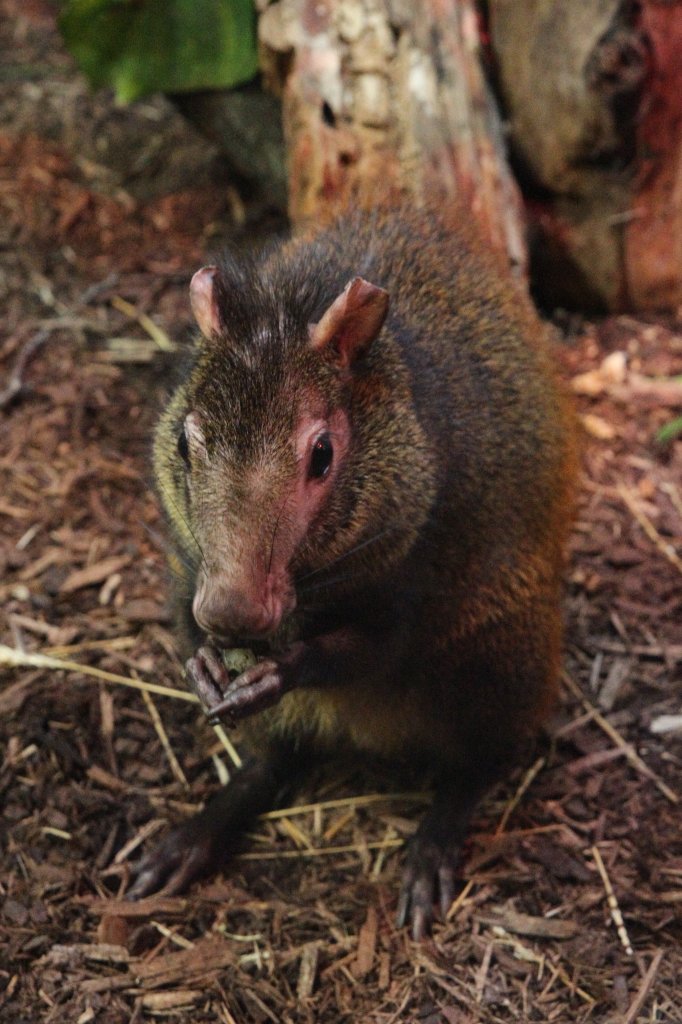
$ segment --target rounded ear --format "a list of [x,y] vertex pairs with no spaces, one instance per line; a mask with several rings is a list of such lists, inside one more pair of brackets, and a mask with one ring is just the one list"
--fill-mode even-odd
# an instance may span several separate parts
[[309,325],[311,347],[320,351],[333,349],[335,360],[346,369],[366,350],[378,334],[384,322],[388,310],[389,296],[387,291],[357,276],[346,287],[328,308],[318,323]]
[[211,265],[202,268],[193,275],[190,284],[190,301],[193,314],[201,332],[208,339],[217,336],[221,330],[221,321],[217,303],[215,280],[218,271],[216,266]]

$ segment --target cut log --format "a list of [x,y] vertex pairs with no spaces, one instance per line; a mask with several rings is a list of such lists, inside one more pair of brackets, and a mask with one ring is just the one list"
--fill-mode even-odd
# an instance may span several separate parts
[[489,25],[502,99],[509,117],[514,164],[526,196],[531,228],[532,271],[540,294],[548,304],[611,309],[675,309],[682,301],[682,3],[657,0],[582,0],[577,4],[558,0],[488,0]]
[[682,305],[682,4],[647,1],[642,6],[639,21],[640,29],[652,50],[651,69],[635,129],[637,156],[630,208],[631,216],[626,222],[624,243],[625,287],[629,305],[636,309],[674,309]]
[[406,190],[417,198],[428,195],[447,203],[456,197],[473,214],[490,246],[506,256],[511,266],[522,272],[526,265],[525,236],[519,190],[507,165],[501,122],[495,100],[481,68],[479,26],[473,0],[426,0],[418,5],[405,0],[280,0],[263,8],[258,25],[265,81],[282,99],[289,174],[289,214],[297,227],[351,201],[354,195],[375,196]]

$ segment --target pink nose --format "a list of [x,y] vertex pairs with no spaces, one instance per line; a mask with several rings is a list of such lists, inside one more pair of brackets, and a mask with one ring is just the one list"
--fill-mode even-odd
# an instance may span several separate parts
[[223,637],[253,639],[266,637],[274,632],[280,624],[284,610],[281,598],[268,585],[256,598],[212,577],[199,580],[193,602],[193,613],[198,626],[207,633]]

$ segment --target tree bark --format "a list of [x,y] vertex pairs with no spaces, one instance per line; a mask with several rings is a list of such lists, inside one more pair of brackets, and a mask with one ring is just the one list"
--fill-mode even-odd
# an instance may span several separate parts
[[636,143],[638,159],[630,206],[631,217],[626,221],[624,242],[625,290],[627,303],[635,309],[674,309],[682,306],[682,4],[647,1],[643,3],[639,19],[640,30],[650,45],[652,55],[648,85],[636,124]]
[[[263,79],[278,101],[251,86],[233,93],[185,97],[181,103],[226,150],[242,178],[256,182],[261,197],[277,206],[286,201],[295,228],[362,197],[365,202],[401,191],[447,203],[456,201],[477,220],[484,238],[523,279],[527,266],[526,238],[530,243],[531,275],[536,293],[546,306],[609,310],[678,309],[682,299],[682,0],[420,0],[255,0],[260,7],[259,30]],[[506,161],[507,141],[524,200]],[[495,94],[483,70],[481,37],[488,75],[494,79]],[[485,9],[488,20],[481,24],[477,10]],[[503,128],[499,104],[508,122]]]
[[481,68],[478,20],[472,0],[312,0],[280,0],[263,8],[258,25],[265,82],[282,97],[289,176],[289,213],[295,226],[303,225],[332,208],[342,208],[355,194],[380,196],[393,191],[407,191],[416,197],[431,196],[446,203],[456,198],[473,214],[490,246],[507,256],[511,267],[525,270],[526,251],[520,194],[506,161],[503,133],[496,103]]
[[500,91],[509,117],[511,144],[518,173],[526,195],[532,242],[532,262],[539,291],[548,303],[618,310],[676,308],[682,299],[682,3],[657,0],[583,0],[577,4],[558,0],[489,0],[490,33],[498,70]]

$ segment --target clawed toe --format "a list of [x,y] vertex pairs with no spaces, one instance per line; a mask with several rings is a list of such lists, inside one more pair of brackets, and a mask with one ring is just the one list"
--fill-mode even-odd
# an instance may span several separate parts
[[222,661],[220,653],[212,644],[206,644],[198,649],[193,657],[186,662],[185,669],[186,677],[191,689],[198,697],[207,713],[212,713],[213,708],[222,701],[225,692],[230,684],[230,676]]
[[192,882],[203,875],[211,868],[215,859],[209,837],[198,835],[193,821],[170,832],[164,840],[132,866],[133,883],[126,894],[126,899],[134,901],[161,891],[166,895],[175,895],[186,890]]
[[417,835],[410,844],[407,863],[403,876],[396,918],[397,928],[410,924],[413,941],[420,941],[430,934],[434,919],[434,906],[438,907],[441,919],[445,920],[454,896],[455,882],[455,871],[459,854],[459,847],[442,847]]

